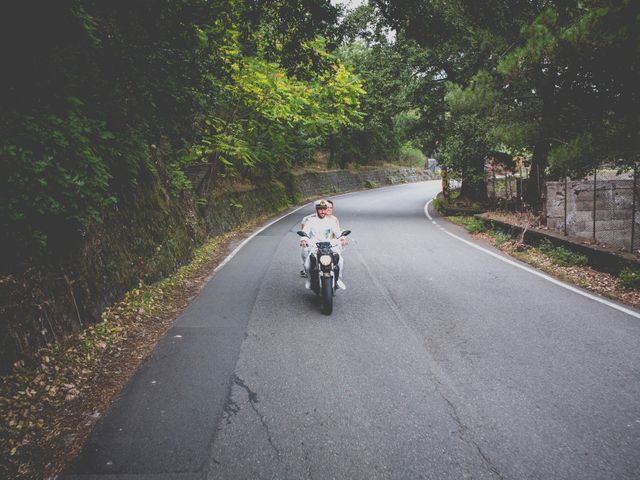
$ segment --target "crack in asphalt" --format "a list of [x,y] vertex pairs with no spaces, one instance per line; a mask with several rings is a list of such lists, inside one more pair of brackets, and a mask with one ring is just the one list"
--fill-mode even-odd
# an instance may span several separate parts
[[224,407],[224,411],[223,412],[227,425],[231,423],[232,417],[236,416],[240,409],[238,405],[233,399],[229,398]]
[[487,469],[494,474],[501,480],[504,478],[500,473],[497,468],[476,442],[470,438],[466,438],[465,434],[469,431],[468,427],[463,423],[453,402],[443,394],[441,389],[442,385],[434,375],[433,378],[437,385],[437,389],[438,393],[447,404],[450,410],[450,417],[455,422],[458,427],[458,436],[462,441],[475,448],[483,461]]
[[249,402],[253,410],[256,414],[260,421],[266,433],[268,441],[272,448],[276,453],[279,458],[280,456],[280,452],[273,440],[270,431],[269,427],[265,420],[264,416],[260,413],[256,405],[259,402],[257,393],[252,391],[244,382],[244,381],[235,374],[234,375],[234,384],[244,389],[247,393]]

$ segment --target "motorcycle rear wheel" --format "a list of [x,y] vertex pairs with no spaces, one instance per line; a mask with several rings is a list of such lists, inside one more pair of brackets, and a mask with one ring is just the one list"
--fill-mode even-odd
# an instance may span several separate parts
[[330,315],[333,310],[333,277],[322,277],[321,281],[322,307],[322,312],[326,315]]

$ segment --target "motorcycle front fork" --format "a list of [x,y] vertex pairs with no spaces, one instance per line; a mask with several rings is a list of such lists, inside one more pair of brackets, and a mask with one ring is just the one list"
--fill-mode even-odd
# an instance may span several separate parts
[[[310,276],[313,287],[316,282],[319,276],[318,267],[315,257],[312,256],[311,260],[310,269]],[[338,288],[337,287],[337,282],[339,278],[340,269],[336,261],[333,268],[334,272],[333,278],[334,276],[334,289]],[[319,287],[319,281],[318,283],[318,289]]]

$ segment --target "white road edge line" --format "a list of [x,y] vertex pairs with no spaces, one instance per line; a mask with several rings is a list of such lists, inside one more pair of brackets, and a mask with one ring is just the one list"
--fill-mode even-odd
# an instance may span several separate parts
[[244,246],[251,240],[260,233],[279,221],[288,216],[309,205],[307,203],[303,205],[283,215],[282,215],[256,231],[239,244],[213,271],[213,274],[217,272],[227,264],[240,250]]
[[428,210],[429,206],[433,200],[434,199],[431,199],[425,204],[424,209],[425,214],[429,220],[433,221],[433,219],[429,213]]
[[[610,307],[634,317],[640,319],[640,313],[634,311],[614,303],[562,282],[539,271],[516,262],[484,248],[461,237],[450,232],[445,229],[441,228],[446,234],[472,247],[496,258],[504,262],[526,271],[561,287]],[[432,199],[423,207],[428,218],[432,219],[428,212],[428,208],[433,199]]]

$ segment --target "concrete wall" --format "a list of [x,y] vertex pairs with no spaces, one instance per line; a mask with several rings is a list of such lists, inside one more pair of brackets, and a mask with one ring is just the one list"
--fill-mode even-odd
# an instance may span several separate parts
[[[628,250],[631,246],[631,238],[633,207],[633,180],[597,180],[595,188],[595,238],[597,242],[613,247]],[[567,234],[589,239],[593,239],[594,221],[594,180],[567,181],[566,208],[567,212],[566,219]],[[565,182],[546,182],[546,210],[547,226],[553,229],[564,230],[565,222]],[[636,248],[640,242],[640,216],[636,211],[634,243]],[[636,201],[640,200],[640,196],[636,196]]]

